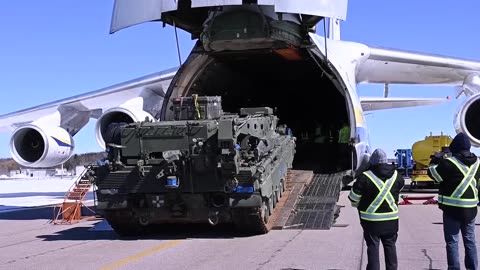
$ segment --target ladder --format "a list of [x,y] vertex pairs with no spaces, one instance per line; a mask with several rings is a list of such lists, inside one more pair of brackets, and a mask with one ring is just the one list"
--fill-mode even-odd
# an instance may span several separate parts
[[91,165],[85,167],[83,171],[77,178],[69,189],[64,197],[63,203],[58,205],[54,207],[54,215],[53,224],[71,224],[79,222],[81,218],[81,212],[82,206],[84,206],[93,213],[96,213],[86,206],[85,206],[83,202],[85,198],[93,184],[92,180],[89,173],[91,169]]

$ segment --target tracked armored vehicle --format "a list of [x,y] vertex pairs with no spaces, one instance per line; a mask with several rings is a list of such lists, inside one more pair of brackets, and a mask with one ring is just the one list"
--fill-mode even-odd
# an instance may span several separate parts
[[176,120],[158,122],[146,121],[129,124],[116,129],[117,136],[106,142],[109,154],[104,163],[94,167],[98,211],[102,213],[115,231],[121,235],[133,235],[145,232],[156,224],[169,223],[209,223],[213,225],[221,223],[232,223],[242,231],[259,234],[268,232],[267,223],[269,217],[285,189],[287,170],[292,167],[295,150],[295,140],[286,126],[277,126],[279,120],[268,107],[242,108],[238,114],[223,113],[221,105],[221,97],[199,97],[195,95],[190,97],[174,98],[172,109]]

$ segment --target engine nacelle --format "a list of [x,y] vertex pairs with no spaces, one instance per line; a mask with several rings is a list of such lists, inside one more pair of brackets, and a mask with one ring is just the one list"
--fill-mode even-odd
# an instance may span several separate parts
[[10,151],[14,160],[21,165],[29,167],[50,167],[60,165],[69,159],[73,153],[74,149],[74,142],[72,136],[64,129],[60,127],[42,127],[31,124],[17,128],[13,133],[10,142]]
[[95,129],[95,134],[98,145],[104,149],[105,149],[105,137],[107,130],[108,126],[113,123],[131,123],[140,121],[144,121],[147,117],[152,120],[155,118],[149,113],[139,109],[122,107],[116,107],[108,110],[103,114],[101,116],[97,121]]
[[459,108],[456,113],[454,121],[454,127],[457,133],[462,132],[468,136],[473,146],[480,146],[480,92],[468,98],[464,102]]

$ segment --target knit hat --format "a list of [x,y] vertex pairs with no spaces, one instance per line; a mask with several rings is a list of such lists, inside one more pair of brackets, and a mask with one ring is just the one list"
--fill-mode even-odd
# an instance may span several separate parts
[[388,163],[387,155],[386,154],[382,149],[378,148],[372,154],[369,161],[370,165],[383,164],[381,163],[385,164]]
[[449,148],[452,153],[458,153],[462,151],[469,151],[471,147],[471,144],[469,139],[464,133],[460,132],[454,138],[450,144]]

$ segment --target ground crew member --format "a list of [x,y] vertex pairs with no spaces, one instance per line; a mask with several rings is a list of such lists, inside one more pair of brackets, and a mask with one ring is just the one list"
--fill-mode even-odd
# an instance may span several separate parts
[[459,251],[458,250],[459,233],[461,230],[463,239],[465,251],[465,267],[468,269],[477,269],[478,265],[477,251],[475,240],[475,220],[477,213],[478,194],[477,185],[480,175],[479,165],[480,163],[476,155],[470,152],[471,144],[467,136],[463,133],[458,133],[450,144],[449,148],[452,156],[447,158],[432,158],[427,174],[439,184],[438,199],[439,208],[443,211],[443,228],[447,255],[448,269],[460,269]]
[[339,131],[338,139],[338,143],[341,144],[347,144],[349,143],[350,135],[350,126],[345,123],[344,123]]
[[360,222],[364,232],[364,237],[367,247],[367,253],[368,257],[367,270],[375,270],[380,269],[379,254],[379,246],[381,241],[384,249],[386,270],[395,270],[398,268],[396,248],[396,242],[398,235],[398,203],[399,193],[404,185],[404,179],[388,161],[385,152],[381,149],[376,149],[370,158],[369,166],[368,170],[362,173],[356,180],[348,196],[353,206],[358,208],[360,218]]
[[351,152],[349,144],[350,136],[350,126],[345,123],[344,122],[341,128],[338,133],[337,160],[337,171],[343,170],[348,168],[352,166],[349,163],[351,162]]

